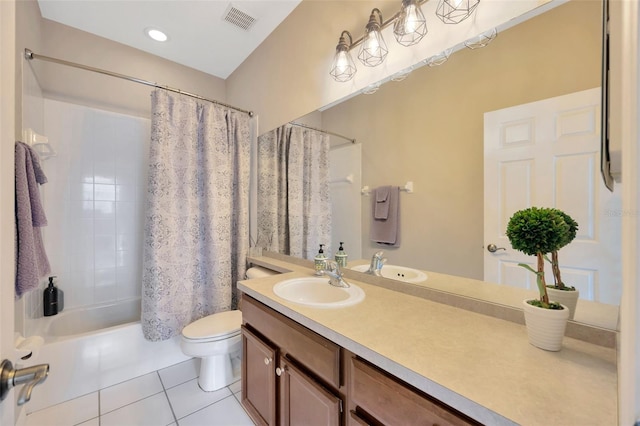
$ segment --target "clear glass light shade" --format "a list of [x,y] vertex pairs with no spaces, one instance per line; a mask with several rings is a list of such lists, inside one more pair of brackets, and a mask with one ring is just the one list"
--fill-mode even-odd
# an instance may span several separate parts
[[410,46],[416,44],[426,35],[428,31],[425,18],[420,7],[415,0],[403,0],[401,10],[397,19],[394,24],[394,35],[399,44],[406,46]]
[[464,42],[464,45],[468,48],[472,50],[485,47],[492,41],[497,37],[497,27],[490,30],[475,37]]
[[337,82],[345,82],[352,79],[357,71],[355,64],[349,52],[349,48],[343,36],[340,37],[340,42],[336,48],[336,52],[332,64],[330,74]]
[[481,0],[440,0],[436,10],[436,14],[445,24],[457,24],[468,18],[475,10]]
[[452,53],[452,49],[450,48],[436,55],[430,57],[423,62],[429,67],[433,67],[441,65],[446,62],[449,58],[450,54]]
[[[366,66],[376,66],[382,63],[385,59],[388,53],[388,49],[381,32],[381,25],[382,19],[379,10],[375,9],[371,14],[369,22],[366,27],[365,32],[358,56],[359,60]],[[380,24],[376,19],[376,10],[380,19]]]

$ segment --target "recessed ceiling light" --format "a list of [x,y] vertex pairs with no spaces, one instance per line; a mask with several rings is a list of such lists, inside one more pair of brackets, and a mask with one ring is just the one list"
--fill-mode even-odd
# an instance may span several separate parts
[[150,27],[145,29],[145,34],[146,34],[151,38],[156,41],[163,42],[168,40],[168,36],[162,31],[156,28],[155,28]]

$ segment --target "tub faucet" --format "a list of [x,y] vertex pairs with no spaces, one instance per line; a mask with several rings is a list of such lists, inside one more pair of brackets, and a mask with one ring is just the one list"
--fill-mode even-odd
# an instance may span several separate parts
[[15,369],[10,361],[5,359],[0,365],[0,400],[4,399],[7,395],[9,390],[20,385],[24,385],[20,391],[18,397],[17,405],[21,406],[30,400],[33,388],[37,385],[45,381],[48,376],[49,368],[49,364],[42,364],[19,369]]
[[322,275],[326,275],[330,277],[329,284],[338,287],[349,288],[350,286],[343,278],[344,273],[341,271],[340,266],[337,262],[333,261],[327,261],[327,267],[322,271]]
[[372,256],[369,268],[365,273],[370,274],[376,276],[382,276],[381,272],[382,266],[386,263],[387,259],[382,257],[383,255],[383,251],[378,251]]

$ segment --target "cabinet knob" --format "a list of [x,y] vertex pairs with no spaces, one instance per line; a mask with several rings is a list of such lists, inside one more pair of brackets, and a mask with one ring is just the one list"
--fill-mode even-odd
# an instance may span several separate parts
[[265,358],[264,361],[265,365],[269,365],[272,361],[272,359],[270,358]]
[[284,367],[280,368],[281,367],[276,368],[276,374],[277,376],[281,376],[286,370],[287,369],[285,365]]

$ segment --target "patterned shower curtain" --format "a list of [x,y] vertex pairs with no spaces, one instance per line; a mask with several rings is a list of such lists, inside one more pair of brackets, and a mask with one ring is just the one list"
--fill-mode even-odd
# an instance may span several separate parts
[[246,267],[245,260],[249,237],[249,207],[250,131],[249,118],[246,114],[229,110],[215,104],[156,89],[152,94],[152,123],[144,243],[142,299],[142,327],[145,338],[151,341],[165,340],[180,333],[184,326],[204,316],[237,308],[237,280],[244,277]]
[[298,257],[313,259],[321,243],[330,249],[331,241],[331,207],[329,187],[329,138],[325,133],[290,125],[286,125],[258,137],[258,225],[257,244],[270,250]]

